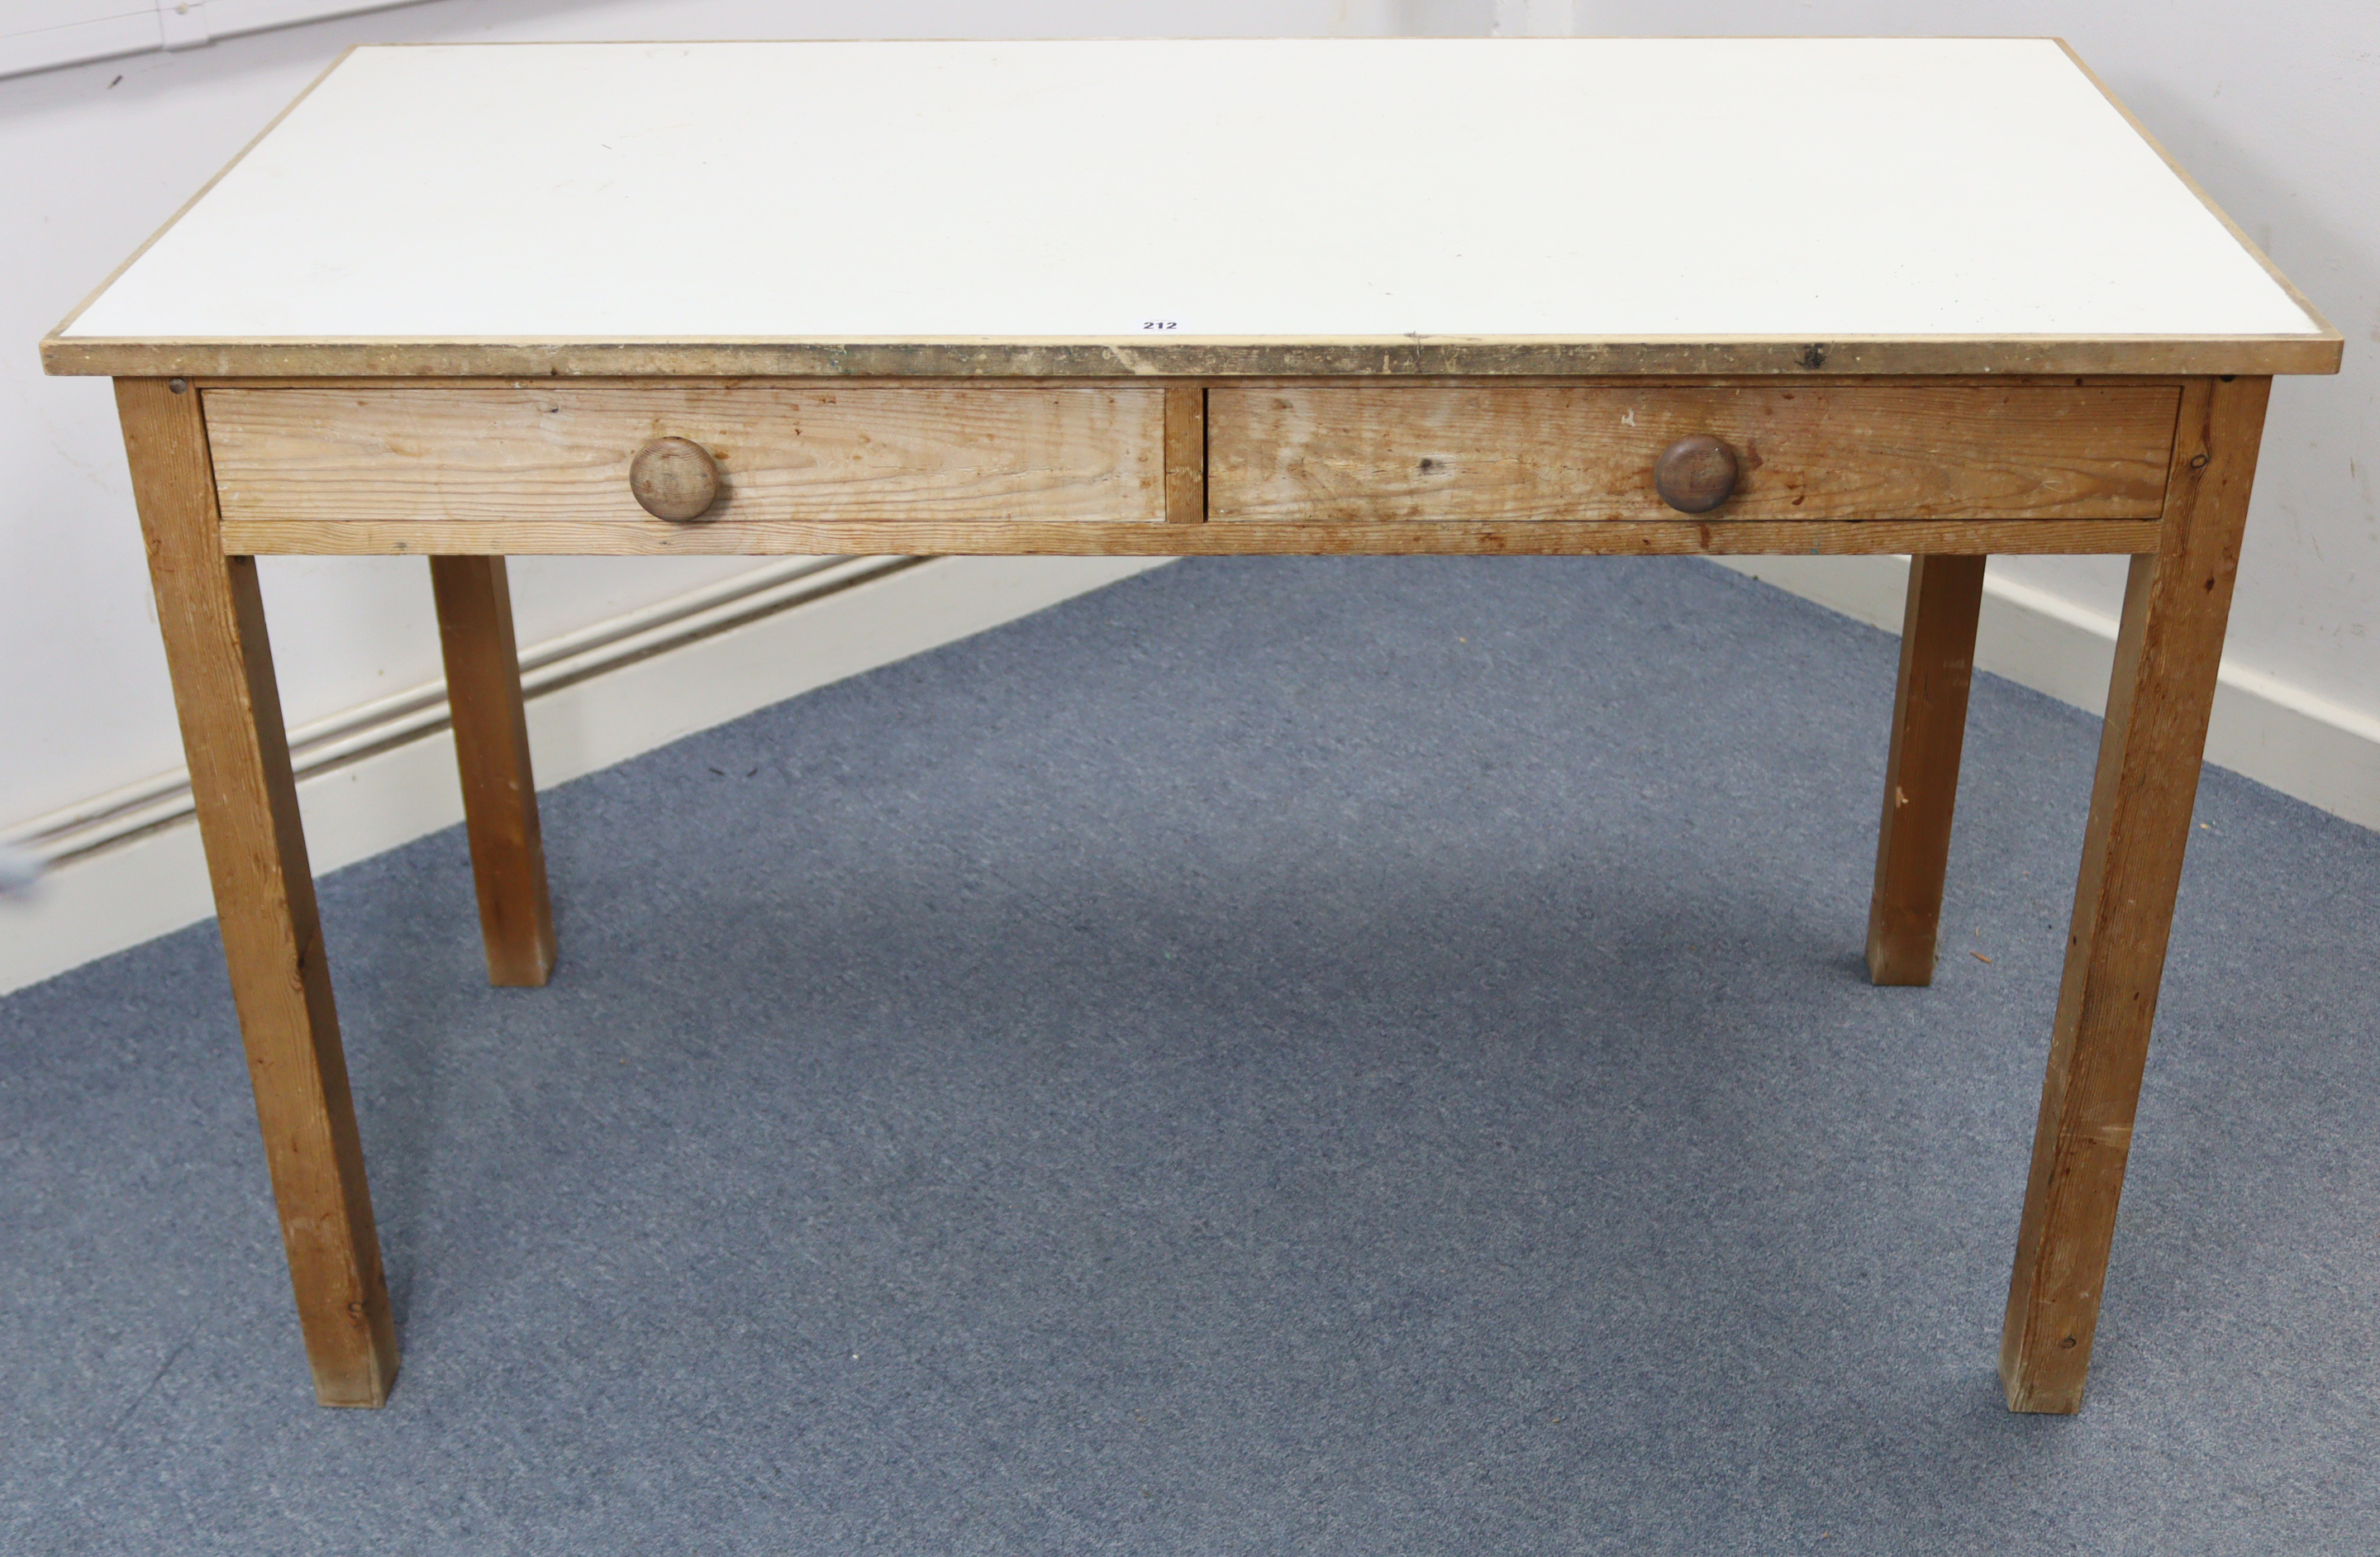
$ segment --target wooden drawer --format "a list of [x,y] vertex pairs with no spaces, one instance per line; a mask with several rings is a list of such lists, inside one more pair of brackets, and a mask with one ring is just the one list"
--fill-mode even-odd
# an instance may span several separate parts
[[641,448],[662,437],[686,438],[706,449],[719,468],[719,497],[686,530],[759,520],[829,524],[898,520],[1159,522],[1163,518],[1164,390],[1158,384],[827,387],[756,384],[530,384],[409,388],[212,388],[202,393],[208,434],[225,524],[430,526],[552,521],[555,526],[660,527],[630,493],[629,467]]
[[1210,522],[1459,523],[1682,518],[1655,491],[1654,465],[1671,442],[1695,434],[1716,435],[1734,451],[1739,472],[1733,495],[1702,520],[2150,519],[2160,514],[2180,402],[2171,384],[1470,387],[1385,384],[1212,388],[1208,397],[1208,517]]

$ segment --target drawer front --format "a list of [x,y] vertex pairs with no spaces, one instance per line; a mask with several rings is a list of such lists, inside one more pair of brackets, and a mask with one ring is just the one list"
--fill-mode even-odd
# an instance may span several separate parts
[[717,497],[687,531],[718,521],[1162,521],[1164,491],[1164,394],[1160,385],[823,387],[738,384],[552,385],[529,384],[413,388],[216,388],[203,392],[208,435],[225,522],[406,525],[537,521],[659,524],[632,493],[629,468],[641,450],[665,437],[698,444],[716,466]]
[[2180,399],[2177,386],[2010,385],[2007,386],[1484,387],[1392,384],[1373,386],[1217,387],[1208,393],[1208,517],[1210,522],[1506,522],[1682,518],[1656,489],[1656,466],[1671,444],[1699,435],[1719,439],[1735,456],[1733,493],[1701,520],[2149,519],[2160,515]]

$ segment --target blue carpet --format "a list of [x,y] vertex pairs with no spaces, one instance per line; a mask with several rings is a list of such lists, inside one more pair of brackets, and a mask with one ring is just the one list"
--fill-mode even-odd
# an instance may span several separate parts
[[2204,780],[2086,1410],[2074,1419],[2006,1414],[1993,1362],[2098,726],[2082,713],[1987,677],[1976,688],[1937,983],[1872,989],[1860,964],[1895,641],[1767,589],[1691,561],[1192,561],[800,699],[551,792],[544,801],[564,959],[542,992],[484,987],[463,841],[447,832],[329,877],[322,905],[406,1360],[385,1412],[312,1406],[212,927],[170,936],[0,1001],[0,1546],[12,1552],[1718,1553],[2370,1553],[2379,1540],[2380,838],[2220,771]]

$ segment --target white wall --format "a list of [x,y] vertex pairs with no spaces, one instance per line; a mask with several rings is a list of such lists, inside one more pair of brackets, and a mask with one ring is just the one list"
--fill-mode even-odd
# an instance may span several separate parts
[[[2232,661],[2317,700],[2380,720],[2380,633],[2374,633],[2380,544],[2372,488],[2380,311],[2380,6],[2327,0],[2251,7],[2208,0],[952,0],[864,4],[856,0],[437,0],[419,6],[0,82],[0,834],[16,822],[178,765],[180,757],[107,385],[40,375],[33,343],[346,45],[361,41],[507,38],[1562,32],[2064,33],[2350,336],[2344,377],[2285,382],[2277,393],[2231,635]],[[265,571],[285,702],[300,724],[436,676],[436,647],[419,560],[273,560]],[[515,565],[524,639],[552,636],[745,566],[733,560],[534,559]],[[2097,563],[2010,558],[1994,568],[2064,600],[2111,611],[2119,570]],[[1584,151],[1528,147],[1509,155],[1558,157]]]

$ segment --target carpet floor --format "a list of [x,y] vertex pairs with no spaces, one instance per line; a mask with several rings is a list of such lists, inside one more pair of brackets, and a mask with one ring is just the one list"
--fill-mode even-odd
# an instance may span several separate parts
[[327,877],[322,908],[406,1361],[383,1412],[312,1406],[213,927],[170,935],[0,1001],[0,1548],[11,1552],[529,1553],[2371,1553],[2380,1535],[2380,837],[2220,771],[2204,777],[2086,1407],[2070,1419],[2007,1414],[1993,1365],[2098,729],[2085,714],[1988,677],[1976,687],[1937,983],[1876,990],[1860,964],[1895,640],[1691,560],[1194,560],[788,702],[547,793],[543,809],[564,951],[545,991],[486,988],[460,833],[442,833]]

